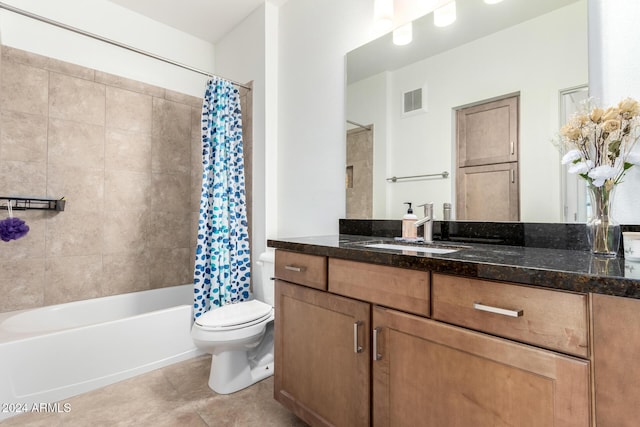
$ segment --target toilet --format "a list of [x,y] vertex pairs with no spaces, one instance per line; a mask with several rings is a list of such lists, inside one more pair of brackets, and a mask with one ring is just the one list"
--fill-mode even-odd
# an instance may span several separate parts
[[211,389],[219,394],[229,394],[243,389],[261,380],[273,375],[274,361],[273,321],[274,317],[274,286],[272,278],[274,273],[274,252],[261,253],[258,264],[261,271],[261,283],[253,283],[254,299],[213,309],[196,318],[191,330],[191,335],[195,345],[200,349],[212,355],[210,374],[208,384]]

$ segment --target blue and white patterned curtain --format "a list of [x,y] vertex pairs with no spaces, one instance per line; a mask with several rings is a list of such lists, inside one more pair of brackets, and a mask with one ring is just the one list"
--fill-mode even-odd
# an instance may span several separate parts
[[213,308],[248,299],[250,295],[250,257],[248,228],[246,206],[241,112],[238,91],[230,81],[215,77],[207,82],[202,111],[202,141],[203,165],[202,186],[198,227],[198,234],[194,275],[194,317],[198,317]]

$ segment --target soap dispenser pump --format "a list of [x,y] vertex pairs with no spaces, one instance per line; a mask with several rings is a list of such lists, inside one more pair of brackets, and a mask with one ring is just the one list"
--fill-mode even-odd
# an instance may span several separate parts
[[403,203],[409,205],[407,212],[403,217],[402,222],[402,238],[417,238],[417,229],[414,225],[417,219],[417,215],[413,214],[412,203],[410,202]]

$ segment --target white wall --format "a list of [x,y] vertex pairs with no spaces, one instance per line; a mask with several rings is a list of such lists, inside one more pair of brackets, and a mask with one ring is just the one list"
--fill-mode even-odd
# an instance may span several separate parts
[[[441,218],[443,202],[452,202],[455,209],[455,154],[454,117],[452,113],[455,108],[512,93],[520,92],[520,158],[521,220],[529,222],[558,222],[562,220],[560,176],[560,154],[551,141],[557,134],[559,127],[559,90],[587,83],[587,23],[586,2],[579,2],[392,72],[389,116],[382,118],[391,131],[388,143],[387,176],[409,176],[448,171],[452,173],[449,179],[418,180],[387,184],[388,211],[377,218],[401,218],[405,211],[404,202],[409,201],[419,204],[434,200],[436,216]],[[348,87],[349,101],[354,112],[360,110],[360,119],[377,125],[381,119],[371,104],[379,101],[371,98],[375,90],[368,85],[367,90],[355,90],[372,79]],[[402,92],[426,86],[424,102],[429,112],[402,116]]]
[[[601,99],[603,106],[615,104],[625,97],[631,97],[640,100],[640,57],[636,52],[640,52],[640,27],[637,22],[640,17],[640,3],[636,0],[589,0],[589,16],[590,46],[589,69],[592,95]],[[636,166],[628,172],[623,182],[616,191],[614,216],[621,224],[640,224],[640,166]],[[636,151],[640,151],[640,146],[636,145]]]
[[218,65],[216,72],[225,77],[244,83],[252,81],[253,123],[253,189],[252,255],[252,263],[254,267],[260,253],[264,252],[266,243],[264,217],[265,219],[264,179],[265,169],[264,165],[265,151],[265,55],[264,41],[265,27],[265,5],[257,9],[248,17],[216,44],[216,61]]
[[279,237],[330,234],[338,232],[338,219],[345,216],[345,197],[344,182],[346,125],[345,120],[345,53],[371,40],[372,1],[368,0],[290,0],[280,8],[279,22],[278,141],[278,233]]
[[[9,46],[47,56],[196,96],[201,97],[206,77],[120,48],[4,10],[0,10],[0,35],[2,43]],[[7,4],[81,29],[173,60],[206,71],[214,71],[214,46],[204,41],[104,0],[59,0],[53,1],[31,0],[3,0]]]
[[391,145],[387,143],[387,134],[391,132],[388,120],[390,115],[387,106],[392,105],[389,99],[390,73],[383,72],[347,86],[346,115],[347,119],[363,125],[373,124],[373,172],[372,176],[373,196],[373,203],[372,218],[388,218],[387,189],[390,184],[386,183],[387,165],[387,147]]

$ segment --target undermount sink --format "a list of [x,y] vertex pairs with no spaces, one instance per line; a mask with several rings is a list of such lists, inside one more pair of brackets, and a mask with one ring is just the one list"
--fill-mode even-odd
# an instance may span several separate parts
[[417,252],[437,254],[444,254],[456,252],[459,250],[457,249],[434,247],[419,245],[398,244],[382,243],[377,243],[373,244],[366,244],[362,246],[370,248],[386,249]]

